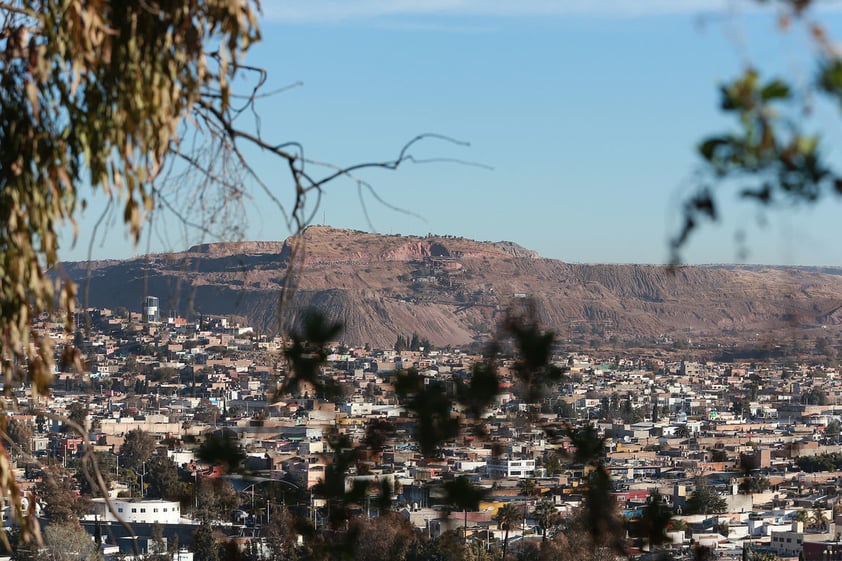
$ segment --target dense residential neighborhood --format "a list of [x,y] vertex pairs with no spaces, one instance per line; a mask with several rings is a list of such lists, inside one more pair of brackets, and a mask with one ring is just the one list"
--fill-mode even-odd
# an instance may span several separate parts
[[[77,519],[104,558],[205,559],[204,547],[222,548],[235,558],[287,559],[310,538],[292,519],[304,519],[313,533],[326,532],[335,524],[339,504],[326,489],[332,475],[341,474],[342,514],[371,526],[392,517],[427,541],[454,539],[478,560],[500,555],[527,559],[538,543],[565,541],[581,512],[594,466],[577,461],[576,442],[553,426],[594,427],[602,445],[600,465],[607,471],[626,558],[653,559],[664,550],[677,558],[698,558],[702,550],[712,558],[842,560],[842,454],[839,400],[842,387],[837,370],[821,363],[716,363],[686,360],[658,353],[645,356],[589,356],[559,347],[554,360],[566,374],[535,410],[517,398],[510,372],[515,362],[501,358],[499,366],[504,382],[476,430],[461,432],[432,456],[420,453],[416,420],[396,397],[395,372],[414,368],[425,384],[441,384],[445,392],[455,392],[481,357],[459,348],[433,349],[415,336],[399,337],[393,349],[354,348],[337,341],[327,356],[323,373],[337,383],[333,396],[305,383],[286,392],[285,340],[258,335],[250,328],[224,318],[161,316],[154,298],[146,300],[142,311],[92,309],[79,312],[75,334],[44,316],[36,327],[55,341],[57,356],[73,342],[85,374],[57,371],[50,395],[33,394],[31,387],[11,388],[22,407],[9,419],[10,450],[25,508],[39,515],[48,548],[53,530]],[[483,492],[474,505],[449,503],[441,489],[465,478]],[[662,540],[646,539],[646,511],[670,515]],[[14,510],[6,507],[3,519],[13,539],[17,525]]]

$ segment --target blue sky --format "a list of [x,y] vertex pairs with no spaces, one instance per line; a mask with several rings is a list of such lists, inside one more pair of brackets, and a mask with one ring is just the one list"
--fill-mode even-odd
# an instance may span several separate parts
[[[462,158],[494,169],[443,162],[404,166],[396,172],[373,171],[360,173],[390,205],[410,212],[396,212],[364,194],[367,221],[355,184],[341,180],[327,187],[315,222],[384,233],[459,235],[481,240],[510,240],[550,257],[572,262],[620,262],[663,263],[668,257],[667,240],[678,224],[681,195],[689,190],[698,161],[693,148],[703,136],[727,129],[729,124],[717,110],[717,84],[736,75],[748,63],[806,81],[813,71],[809,47],[801,29],[778,31],[774,12],[747,10],[744,4],[672,0],[563,0],[293,1],[264,1],[263,42],[253,48],[247,61],[269,70],[269,90],[301,81],[301,85],[259,103],[263,135],[277,142],[299,140],[313,159],[340,165],[393,158],[407,140],[427,131],[470,142],[470,148],[429,139],[416,147],[418,158]],[[723,221],[700,229],[683,254],[689,263],[749,262],[753,263],[841,265],[839,202],[829,201],[817,208],[765,214],[726,195]],[[115,226],[116,233],[94,243],[93,258],[126,257],[148,251],[177,250],[204,239],[197,235],[145,239],[136,250]],[[289,234],[270,203],[258,191],[246,205],[245,238],[282,240]],[[253,153],[253,163],[283,200],[289,201],[290,186],[278,163]],[[65,259],[85,258],[96,206],[81,220],[78,246],[63,253]],[[742,256],[734,232],[746,229],[749,253]],[[841,20],[833,11],[819,15],[833,29]],[[826,124],[828,139],[841,138],[831,121]]]

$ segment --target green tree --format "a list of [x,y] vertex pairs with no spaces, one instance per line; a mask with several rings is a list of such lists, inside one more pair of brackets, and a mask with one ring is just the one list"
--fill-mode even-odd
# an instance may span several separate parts
[[119,450],[120,466],[126,468],[131,469],[137,472],[142,471],[142,464],[150,459],[155,449],[156,441],[152,435],[140,429],[133,429],[126,433],[124,440]]
[[42,477],[36,486],[37,496],[44,502],[43,511],[46,517],[53,523],[60,524],[77,521],[87,509],[88,500],[78,495],[76,491],[76,482],[71,473],[59,466],[45,466],[42,471]]
[[824,532],[827,528],[828,522],[829,521],[824,509],[820,507],[815,507],[811,515],[811,521],[813,526],[817,529]]
[[463,539],[457,535],[455,531],[446,531],[436,538],[425,542],[421,543],[422,548],[419,554],[419,559],[423,560],[438,561],[492,561],[490,553],[478,542],[475,542],[474,547],[467,547]]
[[83,436],[87,426],[88,418],[90,413],[88,408],[85,404],[77,402],[72,402],[70,405],[68,415],[68,422],[61,428],[65,432],[77,433],[81,430]]
[[814,387],[801,395],[801,403],[808,405],[826,405],[828,404],[826,392],[820,388]]
[[804,523],[808,523],[811,519],[810,512],[804,509],[797,511],[793,516],[793,521]]
[[204,561],[220,561],[220,548],[214,537],[213,530],[209,523],[205,520],[197,529],[193,537],[193,545],[192,549],[196,559],[200,559]]
[[[81,495],[89,497],[100,497],[111,488],[112,474],[114,467],[112,462],[113,456],[108,453],[102,453],[92,452],[84,455],[74,476],[78,483]],[[96,462],[96,471],[92,468]],[[101,485],[98,477],[102,479]]]
[[478,511],[480,502],[487,493],[473,485],[467,476],[460,476],[444,483],[445,501],[449,506],[458,511],[463,511],[463,538],[467,542],[467,511]]
[[44,530],[44,542],[45,550],[43,554],[45,561],[77,561],[81,559],[95,561],[103,559],[97,545],[85,529],[76,521],[69,521],[64,523],[50,524]]
[[527,505],[531,500],[541,496],[542,490],[535,480],[530,478],[518,480],[519,495],[523,496],[525,500],[523,512],[526,512]]
[[696,483],[696,488],[688,499],[685,512],[688,514],[715,514],[724,513],[727,508],[727,501],[717,493],[718,492],[702,478],[697,478]]
[[221,412],[219,408],[206,399],[202,399],[196,408],[193,413],[193,419],[199,422],[210,424],[215,424],[221,417]]
[[509,532],[519,524],[522,518],[521,510],[515,505],[511,503],[506,503],[498,509],[495,519],[501,529],[505,531],[502,554],[502,561],[505,561],[508,545]]
[[736,410],[742,417],[747,418],[751,418],[751,402],[748,397],[743,397],[738,400],[736,406]]
[[546,542],[549,532],[560,524],[562,519],[560,514],[553,503],[547,500],[542,500],[536,507],[534,513],[542,533],[542,542]]
[[544,463],[544,467],[546,470],[548,476],[557,475],[563,471],[563,466],[561,461],[556,453],[547,453]]
[[230,521],[234,512],[240,504],[241,500],[231,484],[227,480],[216,478],[201,479],[196,491],[197,495],[198,510],[194,513],[199,520],[210,522],[221,521]]
[[174,368],[168,367],[160,367],[152,370],[149,375],[149,379],[152,381],[159,382],[163,384],[167,384],[178,378],[179,374]]
[[541,495],[541,490],[535,480],[530,478],[518,480],[519,494],[525,497],[529,498],[533,498]]
[[396,513],[389,512],[367,521],[361,519],[357,521],[358,526],[355,536],[356,545],[353,556],[353,561],[378,561],[387,559],[397,561],[405,561],[411,558],[410,555],[418,549],[421,537],[410,524]]
[[725,449],[719,448],[716,448],[709,450],[710,454],[710,462],[724,462],[728,461],[728,455]]
[[266,528],[266,540],[268,548],[268,555],[266,561],[288,561],[294,558],[296,547],[296,538],[295,519],[285,507],[277,513],[273,515]]
[[145,477],[145,482],[148,486],[146,490],[146,496],[150,498],[159,498],[169,500],[182,501],[190,496],[188,485],[180,480],[177,466],[171,459],[163,456],[153,456],[146,465],[147,474]]
[[770,488],[770,483],[768,478],[762,476],[754,475],[752,476],[747,476],[740,484],[739,488],[741,492],[747,494],[762,493]]

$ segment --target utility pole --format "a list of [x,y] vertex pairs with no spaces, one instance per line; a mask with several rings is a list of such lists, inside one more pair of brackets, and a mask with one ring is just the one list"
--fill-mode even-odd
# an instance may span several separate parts
[[139,474],[141,479],[140,496],[141,499],[143,499],[145,495],[144,480],[144,476],[148,473],[145,467],[146,462],[142,462],[142,472]]

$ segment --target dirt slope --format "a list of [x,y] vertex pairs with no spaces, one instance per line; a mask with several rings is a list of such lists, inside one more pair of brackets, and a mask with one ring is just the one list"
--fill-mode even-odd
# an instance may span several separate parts
[[291,241],[201,245],[179,254],[153,255],[130,260],[63,264],[64,273],[82,283],[88,306],[138,309],[145,294],[160,296],[162,308],[185,314],[195,313],[237,315],[263,331],[275,332],[278,328],[278,296],[293,263],[297,273],[294,297],[281,315],[283,325],[294,323],[304,309],[314,306],[344,323],[346,342],[391,346],[398,335],[416,333],[438,345],[467,343],[492,331],[509,304],[524,296],[535,299],[542,322],[564,337],[598,336],[648,340],[664,334],[733,335],[751,332],[842,324],[842,269],[759,267],[685,267],[673,274],[655,265],[582,265],[547,259],[510,242],[479,242],[462,238],[388,236],[324,227],[311,227],[306,232],[303,252],[293,255]]

